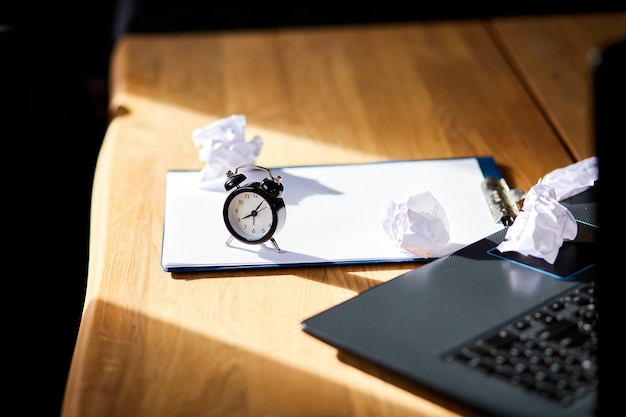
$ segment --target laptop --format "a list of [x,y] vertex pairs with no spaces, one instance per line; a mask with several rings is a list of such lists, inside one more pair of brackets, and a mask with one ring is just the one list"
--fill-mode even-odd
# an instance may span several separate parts
[[[304,320],[301,325],[303,331],[337,348],[341,360],[405,388],[409,387],[459,407],[458,412],[471,412],[479,415],[531,417],[544,416],[592,416],[598,414],[599,394],[598,349],[598,291],[599,226],[598,218],[599,180],[595,186],[562,202],[577,219],[578,233],[574,241],[564,243],[554,264],[515,252],[500,253],[496,248],[505,237],[506,228],[460,250],[370,289],[348,300]],[[608,120],[596,116],[598,133],[607,136],[616,132],[606,131]],[[597,102],[605,98],[596,91],[594,109],[601,109]],[[599,68],[608,66],[614,58],[596,62]],[[593,73],[614,75],[626,72],[604,70]],[[599,151],[600,178],[603,174],[602,155]],[[621,66],[623,70],[623,45],[619,45],[622,51]],[[607,85],[606,80],[596,85]]]

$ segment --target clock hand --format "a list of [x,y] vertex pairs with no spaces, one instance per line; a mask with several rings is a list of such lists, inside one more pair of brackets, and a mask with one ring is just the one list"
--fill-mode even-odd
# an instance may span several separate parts
[[262,201],[257,207],[256,209],[252,210],[253,211],[249,214],[241,218],[244,219],[245,219],[249,217],[253,217],[253,225],[254,223],[254,218],[258,213],[260,211],[266,208],[267,207],[260,208],[259,210],[259,208],[263,203]]
[[253,211],[253,213],[251,213],[253,216],[253,225],[255,225],[255,220],[256,216],[258,213],[259,212],[264,209],[268,207],[266,206],[264,207],[260,209],[259,210],[257,206],[257,210]]

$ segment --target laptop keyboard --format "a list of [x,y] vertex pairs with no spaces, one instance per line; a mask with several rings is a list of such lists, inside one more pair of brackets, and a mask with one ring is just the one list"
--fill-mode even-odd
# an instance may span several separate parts
[[595,286],[591,283],[580,287],[525,316],[503,326],[498,330],[452,352],[445,356],[448,361],[459,362],[520,387],[558,402],[565,406],[595,390],[598,384],[597,353],[598,340],[595,328],[598,319]]

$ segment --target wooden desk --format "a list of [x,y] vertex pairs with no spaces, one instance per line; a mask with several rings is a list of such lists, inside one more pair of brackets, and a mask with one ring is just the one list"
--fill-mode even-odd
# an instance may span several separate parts
[[[529,189],[543,174],[576,161],[546,114],[551,102],[542,107],[526,79],[520,79],[519,62],[511,65],[512,52],[503,49],[530,38],[508,39],[506,31],[521,33],[523,23],[462,21],[370,26],[128,36],[119,41],[113,56],[111,109],[118,115],[112,120],[99,157],[94,184],[88,288],[80,330],[64,399],[63,416],[232,416],[467,415],[470,411],[414,386],[399,386],[339,361],[336,350],[300,331],[301,320],[419,265],[380,265],[183,274],[164,273],[160,266],[165,174],[170,169],[201,169],[191,135],[192,130],[234,113],[247,115],[247,135],[260,134],[265,144],[257,162],[268,167],[292,164],[314,164],[493,155],[511,186]],[[602,36],[605,26],[593,17],[583,21],[591,36]],[[581,106],[581,96],[574,96],[574,107]],[[580,134],[588,150],[590,137]],[[493,37],[494,26],[503,36]]]
[[625,13],[615,13],[591,16],[583,15],[498,19],[492,22],[491,29],[526,86],[574,158],[580,160],[597,154],[593,137],[591,112],[592,90],[589,68],[592,51],[597,48],[620,39],[626,38]]

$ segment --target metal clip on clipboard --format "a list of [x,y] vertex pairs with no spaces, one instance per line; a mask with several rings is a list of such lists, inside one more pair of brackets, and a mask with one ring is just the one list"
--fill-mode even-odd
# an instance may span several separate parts
[[486,177],[481,185],[484,194],[490,209],[493,218],[495,222],[501,222],[506,226],[512,225],[519,212],[519,202],[524,196],[524,192],[519,189],[510,189],[503,177],[499,179],[491,177]]

